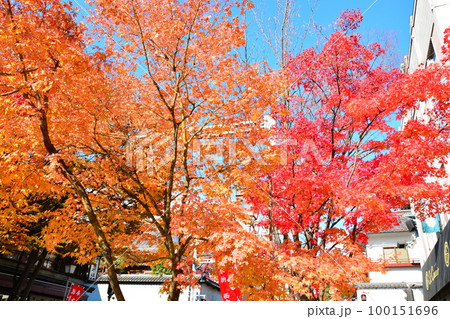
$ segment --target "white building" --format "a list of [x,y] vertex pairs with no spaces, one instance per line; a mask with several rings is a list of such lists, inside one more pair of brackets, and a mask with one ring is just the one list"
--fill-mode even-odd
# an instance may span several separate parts
[[[164,282],[170,279],[171,275],[136,274],[119,274],[118,277],[121,289],[125,297],[126,301],[139,302],[154,302],[167,301],[167,294],[161,294],[160,290]],[[198,287],[195,288],[189,287],[184,290],[180,296],[179,301],[222,301],[219,284],[209,278],[203,278],[199,275],[195,275],[199,281]],[[102,275],[92,284],[93,292],[88,294],[88,301],[116,301],[106,275]]]
[[399,225],[387,231],[368,234],[368,244],[366,247],[367,256],[374,261],[385,261],[387,269],[386,273],[376,272],[369,273],[370,283],[357,283],[357,300],[361,301],[386,302],[401,302],[407,300],[423,300],[422,281],[422,273],[420,265],[421,246],[418,241],[417,232],[415,228],[414,217],[409,209],[398,213],[401,215]]
[[[419,68],[423,68],[442,60],[443,56],[441,48],[444,42],[444,32],[450,25],[450,0],[415,0],[413,14],[410,19],[410,31],[411,37],[409,51],[403,66],[404,72],[411,73]],[[420,239],[420,257],[422,268],[422,275],[424,287],[424,300],[450,300],[450,262],[448,256],[448,243],[450,239],[450,230],[448,226],[449,216],[445,214],[439,214],[437,232],[424,232],[423,223],[417,223],[418,234]],[[427,121],[426,110],[431,107],[431,101],[424,101],[419,103],[419,109],[411,112],[403,119],[400,129],[411,119],[419,119]],[[450,177],[450,164],[441,167]],[[450,179],[448,177],[443,183],[450,183]],[[428,224],[437,220],[429,219]]]

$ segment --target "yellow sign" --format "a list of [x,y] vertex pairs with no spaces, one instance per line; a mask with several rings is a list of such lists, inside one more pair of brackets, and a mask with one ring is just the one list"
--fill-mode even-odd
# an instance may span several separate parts
[[428,291],[429,287],[439,275],[439,267],[436,267],[436,265],[433,266],[432,265],[428,271],[426,271],[426,288]]
[[449,267],[450,265],[450,257],[449,246],[448,241],[446,241],[444,247],[444,259],[446,267]]

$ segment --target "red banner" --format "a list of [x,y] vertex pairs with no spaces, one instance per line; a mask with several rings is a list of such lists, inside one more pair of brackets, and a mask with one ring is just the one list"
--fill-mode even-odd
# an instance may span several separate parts
[[72,284],[70,291],[67,297],[67,301],[79,301],[79,300],[83,293],[83,287],[75,284]]
[[230,274],[228,270],[224,270],[226,271],[221,272],[219,276],[219,281],[220,289],[223,301],[240,301],[242,300],[240,291],[238,288],[234,288],[230,286]]

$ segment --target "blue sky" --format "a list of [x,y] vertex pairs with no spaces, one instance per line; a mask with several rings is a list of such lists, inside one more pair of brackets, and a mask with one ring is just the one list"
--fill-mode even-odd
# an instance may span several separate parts
[[[396,40],[396,51],[400,58],[407,54],[409,45],[409,18],[412,14],[414,0],[318,0],[318,4],[315,11],[314,18],[314,22],[324,27],[330,26],[338,17],[343,10],[351,8],[359,8],[364,17],[360,28],[357,32],[370,42],[380,42],[388,36]],[[273,19],[277,14],[277,0],[253,0],[255,7],[248,16],[249,32],[249,40],[256,40],[258,44],[257,47],[262,47],[266,35],[262,32],[261,26],[273,31]],[[309,3],[313,3],[316,0],[291,0],[295,7],[297,13],[294,18],[294,29],[298,30],[302,30],[302,26],[308,21],[310,13]],[[256,54],[255,58],[261,58],[269,61],[271,66],[275,67],[274,60],[270,53],[270,48],[267,48]],[[315,44],[315,36],[310,36],[304,47],[309,47]]]
[[[297,32],[294,39],[300,39],[304,29],[310,17],[310,4],[318,1],[313,18],[314,22],[326,28],[332,24],[345,9],[359,8],[363,15],[363,22],[357,32],[363,35],[363,39],[368,42],[379,42],[388,37],[394,39],[396,52],[399,59],[408,53],[409,41],[409,18],[412,14],[414,0],[290,0],[294,8],[293,30]],[[247,15],[249,50],[254,63],[265,59],[274,68],[278,67],[277,62],[270,48],[267,44],[267,36],[276,29],[273,22],[277,15],[277,2],[284,3],[286,0],[252,0],[255,6]],[[305,41],[303,48],[314,46],[318,38],[316,34],[310,34]],[[84,16],[87,12],[82,9],[88,7],[84,0],[72,0],[75,6],[81,7],[80,16]],[[299,47],[298,42],[290,53],[294,55],[299,53]]]
[[328,23],[337,17],[339,12],[348,8],[359,8],[364,14],[363,22],[361,26],[361,34],[370,30],[389,31],[396,32],[398,37],[398,42],[399,48],[402,54],[407,54],[409,42],[409,18],[412,14],[414,0],[328,0],[319,0],[319,8],[317,11],[317,16],[319,23],[324,24]]

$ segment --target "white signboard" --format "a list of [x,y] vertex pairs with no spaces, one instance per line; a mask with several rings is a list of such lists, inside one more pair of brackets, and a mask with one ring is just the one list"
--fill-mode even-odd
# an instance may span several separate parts
[[95,281],[97,279],[97,275],[100,261],[100,257],[97,257],[96,260],[95,264],[90,266],[89,274],[88,279],[90,281]]

